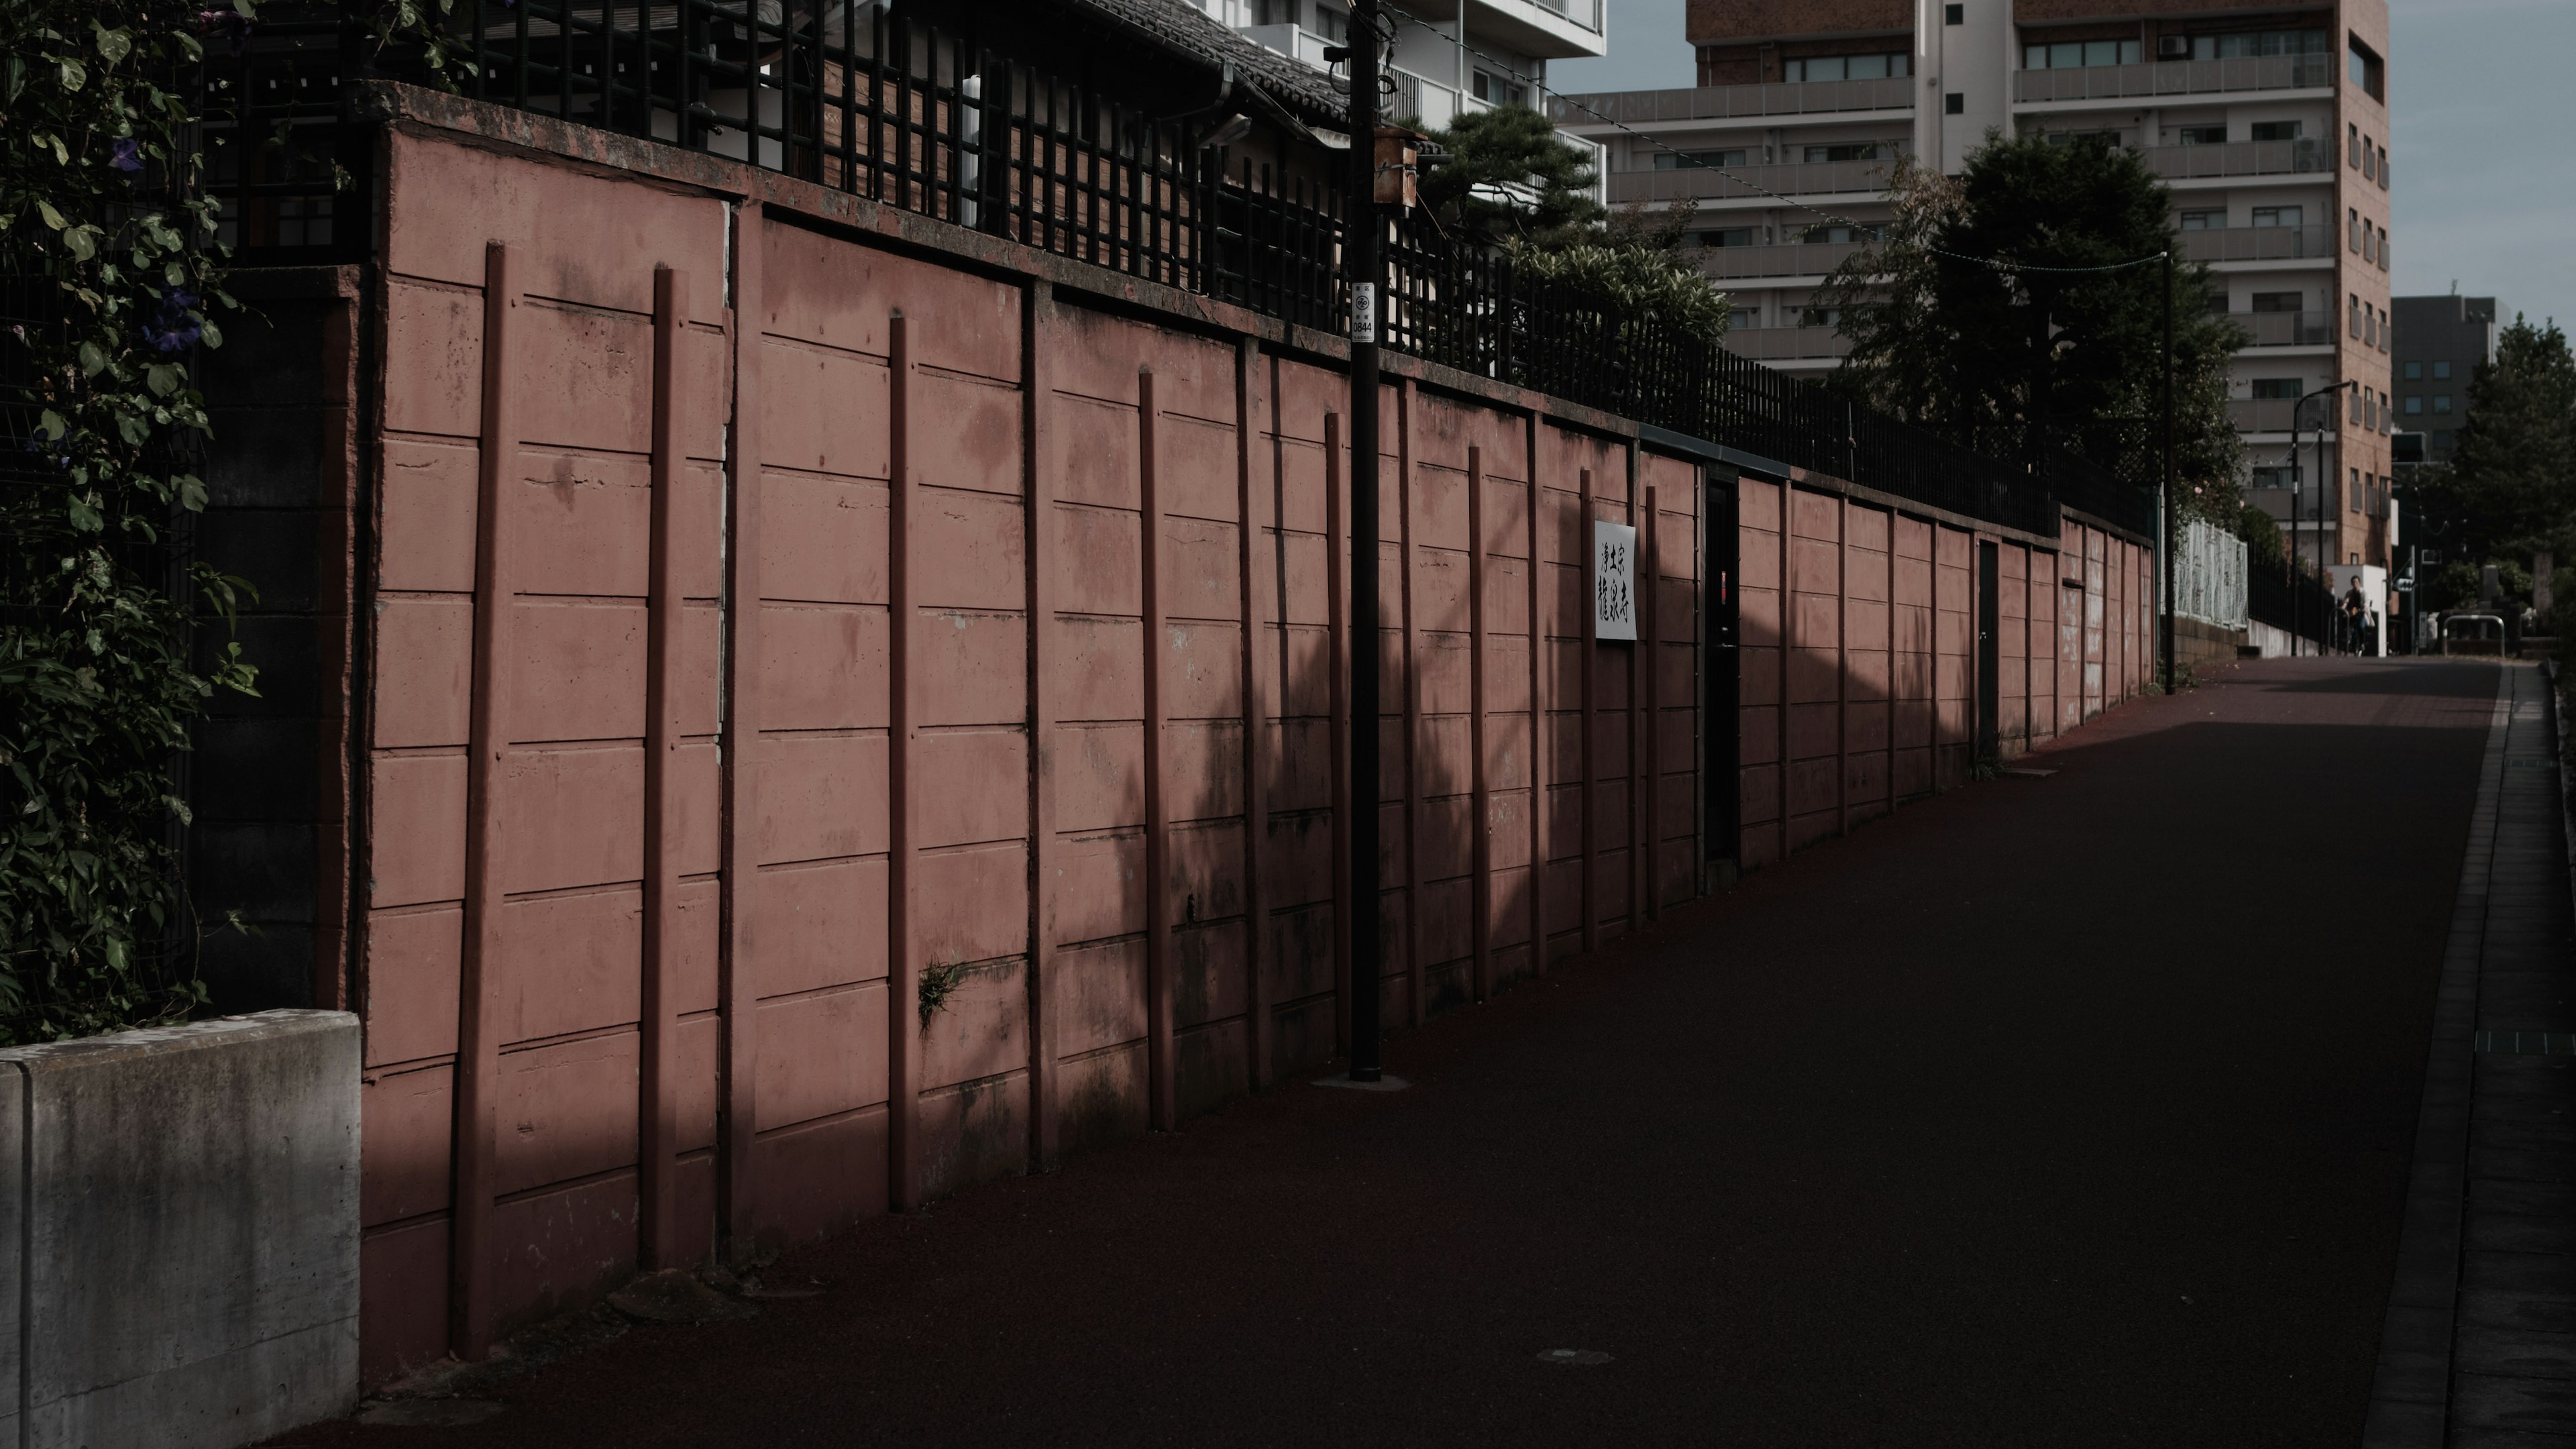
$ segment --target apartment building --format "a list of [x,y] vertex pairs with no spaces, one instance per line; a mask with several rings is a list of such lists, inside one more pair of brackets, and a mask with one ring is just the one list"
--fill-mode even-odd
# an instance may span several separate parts
[[[1889,217],[1883,189],[1896,157],[1922,157],[1953,173],[1990,132],[2104,139],[2136,150],[2170,185],[2186,252],[2216,272],[2208,307],[2234,314],[2252,339],[2234,361],[2231,410],[2247,444],[2253,498],[2289,525],[2295,498],[2301,555],[2326,565],[2385,564],[2390,546],[2391,320],[2389,291],[2388,32],[2386,0],[2224,8],[2179,0],[1692,0],[1686,25],[1698,62],[1697,88],[1566,97],[1555,104],[1559,124],[1608,148],[1608,200],[1660,210],[1691,200],[1704,269],[1738,301],[1730,348],[1789,372],[1816,375],[1839,365],[1849,346],[1811,293]],[[2296,400],[2317,388],[2355,384],[2330,411],[2314,403],[2292,473]],[[2326,428],[2323,489],[2316,459],[2316,426]]]
[[[1407,0],[1403,6],[1384,11],[1397,30],[1391,77],[1397,94],[1385,106],[1389,117],[1418,116],[1426,129],[1445,128],[1460,112],[1500,105],[1539,106],[1549,60],[1600,56],[1607,50],[1607,0]],[[1187,0],[1263,47],[1325,70],[1324,48],[1347,43],[1351,11],[1338,0]]]
[[2498,311],[2494,297],[2465,297],[2455,294],[2395,298],[2392,302],[2394,377],[2399,430],[2424,434],[2423,461],[2446,465],[2456,453],[2457,433],[2469,409],[2469,383],[2478,365],[2494,361]]

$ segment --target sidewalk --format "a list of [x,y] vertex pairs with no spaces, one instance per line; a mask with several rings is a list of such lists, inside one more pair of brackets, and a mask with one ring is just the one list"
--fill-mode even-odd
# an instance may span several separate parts
[[2508,669],[2493,712],[2437,1006],[2396,1281],[2386,1321],[2364,1449],[2394,1449],[2574,1443],[2576,1396],[2576,1104],[2571,965],[2576,965],[2563,801],[2545,676],[2528,666]]
[[766,1281],[823,1285],[738,1324],[646,1328],[500,1387],[497,1417],[449,1430],[320,1426],[294,1445],[1153,1444],[2337,1445],[2362,1439],[2405,1215],[2435,1007],[2500,675],[2491,663],[2300,659],[2246,664],[2183,696],[2143,701],[2028,762],[2059,773],[1975,784],[1792,860],[1592,961],[1390,1042],[1387,1059],[1415,1088],[1384,1096],[1288,1086],[1165,1135],[1075,1159],[1055,1176],[989,1185],[790,1257]]

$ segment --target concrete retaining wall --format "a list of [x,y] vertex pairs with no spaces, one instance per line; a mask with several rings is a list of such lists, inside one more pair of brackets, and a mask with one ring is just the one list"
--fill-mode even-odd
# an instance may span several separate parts
[[0,1314],[0,1444],[27,1446],[184,1446],[225,1449],[349,1410],[357,1395],[359,1026],[350,1013],[287,1010],[0,1052],[0,1292],[18,1311]]

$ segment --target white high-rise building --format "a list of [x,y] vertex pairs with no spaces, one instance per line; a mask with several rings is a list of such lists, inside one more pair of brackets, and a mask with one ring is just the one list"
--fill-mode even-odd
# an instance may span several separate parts
[[[2136,150],[2170,185],[2187,255],[2211,263],[2217,283],[2207,305],[2236,315],[2253,340],[2234,360],[2230,405],[2248,448],[2250,497],[2289,524],[2293,400],[2324,385],[2357,383],[2331,411],[2324,465],[2333,488],[2319,497],[2313,430],[2300,451],[2305,491],[2293,540],[2304,557],[2334,566],[2387,563],[2391,425],[2387,19],[2386,0],[2217,8],[2184,0],[1695,0],[1687,12],[1700,83],[1695,89],[1579,96],[1557,104],[1558,124],[1608,147],[1608,200],[1662,209],[1690,197],[1705,270],[1738,301],[1729,348],[1787,371],[1815,375],[1838,365],[1848,345],[1810,294],[1889,214],[1882,188],[1897,155],[1932,158],[1950,172],[1991,132],[2106,138]],[[1684,163],[1677,151],[1724,166],[1742,181]]]
[[[1390,119],[1417,115],[1426,129],[1444,128],[1462,111],[1506,104],[1541,107],[1549,60],[1601,56],[1607,50],[1607,0],[1408,0],[1384,12],[1397,28],[1392,75],[1397,94],[1385,110]],[[1324,49],[1347,42],[1350,11],[1340,0],[1190,0],[1202,10],[1266,48],[1325,69]]]

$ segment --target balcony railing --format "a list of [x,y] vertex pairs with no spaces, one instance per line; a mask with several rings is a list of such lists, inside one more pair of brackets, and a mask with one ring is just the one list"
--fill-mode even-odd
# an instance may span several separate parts
[[1559,124],[1579,125],[1603,118],[1628,123],[1881,110],[1911,110],[1914,104],[1913,80],[1902,78],[1742,85],[1590,94],[1550,98],[1550,114]]
[[1760,165],[1731,167],[1724,172],[1699,167],[1619,172],[1608,177],[1611,204],[1635,201],[1714,200],[1762,197],[1767,191],[1787,195],[1883,191],[1897,163],[1891,160]]
[[2231,425],[2241,433],[2286,433],[2300,427],[2313,431],[2331,423],[2331,411],[2319,400],[2309,400],[2303,423],[2300,417],[2298,400],[2259,398],[2230,400],[2227,405]]
[[1783,327],[1730,329],[1722,339],[1725,349],[1739,357],[1755,360],[1833,360],[1848,356],[1852,342],[1833,327]]
[[2334,340],[2334,315],[2323,311],[2263,312],[2232,315],[2229,319],[2250,332],[2254,347],[2330,345]]
[[2324,87],[2334,84],[2333,56],[2323,54],[2146,63],[2126,65],[2019,70],[2015,76],[2015,100],[2030,103]]
[[2320,139],[2301,139],[2286,141],[2256,141],[2193,145],[2163,145],[2144,148],[2141,154],[2149,168],[2165,178],[2223,177],[2331,171],[2336,163],[2335,151]]
[[1761,278],[1822,275],[1833,270],[1854,253],[1865,249],[1865,244],[1815,242],[1702,248],[1695,256],[1703,273],[1715,279]]
[[2236,227],[2182,231],[2185,258],[2205,262],[2240,262],[2332,257],[2336,244],[2333,228],[2323,225],[2300,226]]
[[1387,67],[1387,74],[1395,86],[1396,96],[1387,109],[1391,118],[1418,117],[1425,130],[1441,130],[1449,127],[1462,112],[1489,110],[1488,102],[1479,101],[1451,86],[1399,68]]

